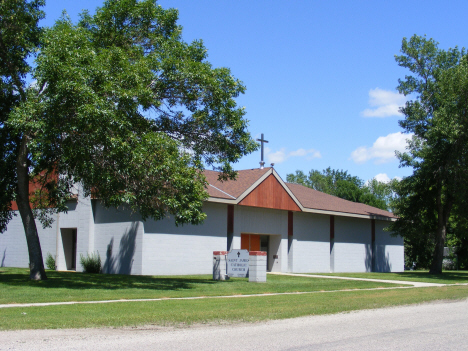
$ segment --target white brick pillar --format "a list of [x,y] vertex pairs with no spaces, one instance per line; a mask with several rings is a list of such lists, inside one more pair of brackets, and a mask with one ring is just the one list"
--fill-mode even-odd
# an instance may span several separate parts
[[213,280],[225,280],[226,276],[226,255],[229,253],[226,251],[214,251],[213,254]]
[[261,251],[249,251],[249,282],[266,282],[267,252]]

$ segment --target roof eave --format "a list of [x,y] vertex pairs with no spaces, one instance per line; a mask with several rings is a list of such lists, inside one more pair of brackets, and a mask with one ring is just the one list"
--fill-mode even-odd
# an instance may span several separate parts
[[398,218],[389,217],[381,215],[374,214],[370,215],[351,213],[326,210],[321,210],[308,208],[304,208],[303,212],[310,213],[322,214],[338,216],[345,217],[359,218],[368,219],[373,219],[389,221],[396,221],[397,219]]
[[[306,213],[313,213],[318,214],[331,215],[343,217],[359,218],[368,219],[374,219],[388,221],[396,221],[397,218],[388,217],[379,215],[367,215],[351,213],[323,210],[313,209],[307,208],[303,208],[302,211]],[[229,204],[236,205],[240,202],[233,199],[229,199],[210,197],[205,201],[216,203]]]
[[205,201],[210,202],[218,203],[231,204],[237,204],[237,200],[235,199],[228,199],[222,198],[210,197]]

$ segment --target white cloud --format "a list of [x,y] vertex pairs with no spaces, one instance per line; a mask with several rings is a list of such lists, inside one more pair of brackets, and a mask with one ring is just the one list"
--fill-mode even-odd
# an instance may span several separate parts
[[369,105],[374,108],[368,108],[361,112],[361,115],[365,117],[380,117],[399,116],[403,115],[399,111],[400,106],[404,105],[406,101],[406,97],[404,95],[394,92],[378,88],[369,90]]
[[[366,181],[365,183],[366,187],[372,179],[376,179],[377,181],[385,183],[389,183],[392,180],[386,173],[380,173],[373,177],[373,178]],[[402,179],[401,177],[396,176],[392,179],[403,180]]]
[[396,150],[402,152],[406,150],[407,140],[412,139],[412,134],[404,134],[400,132],[393,133],[378,138],[371,147],[362,146],[358,148],[351,153],[351,158],[355,163],[362,164],[369,160],[374,159],[374,163],[379,164],[389,162],[396,158],[395,153]]
[[299,150],[293,151],[288,154],[288,158],[291,157],[306,157],[307,160],[310,160],[314,158],[321,158],[321,155],[319,151],[312,149],[307,150],[300,148]]
[[282,148],[276,152],[272,152],[271,148],[266,147],[265,150],[266,158],[269,163],[273,163],[277,164],[281,163],[285,161],[291,157],[304,157],[309,160],[316,158],[321,158],[321,155],[319,151],[312,149],[307,150],[302,148],[294,151],[288,152],[287,153],[286,148]]
[[265,148],[266,157],[269,163],[281,163],[285,161],[286,159],[285,148],[280,149],[280,150],[273,153],[269,148]]
[[391,180],[386,173],[380,173],[378,174],[373,178],[380,182],[382,182],[387,183],[391,181]]

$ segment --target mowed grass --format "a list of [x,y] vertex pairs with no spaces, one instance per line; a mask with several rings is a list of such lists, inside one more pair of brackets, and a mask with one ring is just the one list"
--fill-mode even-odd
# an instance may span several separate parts
[[169,298],[184,297],[215,296],[244,295],[274,293],[328,291],[351,289],[364,289],[382,287],[394,287],[399,285],[375,282],[339,280],[272,275],[268,275],[266,283],[249,283],[247,279],[237,278],[226,281],[213,281],[210,275],[183,276],[140,276],[93,274],[47,271],[48,280],[42,281],[30,281],[28,269],[10,268],[0,268],[0,304],[51,302],[86,301],[107,300]]
[[331,292],[319,292],[296,295],[283,295],[251,297],[230,297],[189,300],[165,300],[146,302],[117,302],[102,304],[88,304],[17,308],[0,308],[0,330],[27,329],[63,328],[113,327],[131,326],[184,326],[203,323],[218,324],[244,322],[251,322],[344,312],[419,303],[437,300],[464,299],[468,298],[468,286],[450,286],[448,287],[399,289],[385,290],[362,290]]
[[424,282],[446,284],[455,284],[468,283],[468,271],[444,271],[443,274],[429,274],[428,271],[404,271],[406,272],[394,273],[338,273],[318,274],[320,275],[335,276],[359,278],[393,280]]

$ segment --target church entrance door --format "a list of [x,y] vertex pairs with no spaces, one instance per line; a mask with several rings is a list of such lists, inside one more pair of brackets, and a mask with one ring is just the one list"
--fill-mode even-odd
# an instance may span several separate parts
[[267,270],[270,271],[269,258],[269,239],[270,235],[249,234],[241,233],[241,248],[250,251],[263,251],[267,252]]
[[241,234],[241,249],[244,249],[249,251],[260,251],[261,243],[261,236],[256,234]]

